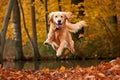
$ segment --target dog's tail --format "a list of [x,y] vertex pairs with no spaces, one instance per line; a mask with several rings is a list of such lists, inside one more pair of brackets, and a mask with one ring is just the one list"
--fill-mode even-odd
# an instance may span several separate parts
[[74,24],[70,23],[71,22],[66,21],[66,24],[69,31],[74,33],[78,32],[78,30],[82,29],[82,28],[87,26],[86,22],[84,21],[80,21]]
[[87,25],[85,21],[80,21],[77,23],[75,23],[79,25],[80,29],[83,27],[86,27]]

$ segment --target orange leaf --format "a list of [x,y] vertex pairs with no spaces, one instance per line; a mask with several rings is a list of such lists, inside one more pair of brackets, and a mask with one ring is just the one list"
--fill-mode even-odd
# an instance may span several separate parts
[[90,34],[89,37],[89,38],[93,39],[94,38],[94,34]]

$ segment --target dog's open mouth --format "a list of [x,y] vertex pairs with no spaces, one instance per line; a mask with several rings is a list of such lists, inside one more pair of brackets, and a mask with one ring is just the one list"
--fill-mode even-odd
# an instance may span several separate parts
[[62,28],[62,24],[57,24],[56,26],[56,30],[60,30]]

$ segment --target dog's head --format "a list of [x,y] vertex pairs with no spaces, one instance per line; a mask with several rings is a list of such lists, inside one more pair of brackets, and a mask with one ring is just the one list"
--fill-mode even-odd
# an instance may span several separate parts
[[56,29],[58,29],[58,30],[62,28],[65,24],[66,20],[69,20],[67,21],[71,20],[72,16],[72,13],[70,12],[51,12],[49,15],[49,22],[51,22],[55,24],[56,25]]

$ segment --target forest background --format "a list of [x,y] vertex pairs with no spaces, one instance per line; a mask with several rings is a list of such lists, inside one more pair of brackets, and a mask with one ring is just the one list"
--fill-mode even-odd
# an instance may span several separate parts
[[[49,25],[47,21],[46,23],[48,13],[61,10],[62,11],[69,11],[73,13],[73,16],[72,23],[74,23],[80,20],[85,20],[89,26],[84,29],[84,38],[80,39],[78,39],[78,33],[72,35],[75,42],[75,48],[76,52],[75,55],[70,54],[69,50],[65,49],[62,56],[61,55],[61,59],[67,59],[72,58],[76,59],[83,58],[112,58],[119,57],[120,55],[119,48],[120,50],[120,1],[118,0],[102,0],[104,1],[96,0],[1,0],[0,7],[0,12],[1,10],[0,16],[0,20],[1,40],[1,47],[2,47],[2,43],[4,45],[2,41],[4,41],[2,37],[3,37],[3,35],[2,31],[4,31],[4,22],[6,14],[8,8],[8,3],[10,3],[10,1],[17,2],[18,2],[19,7],[20,11],[20,28],[16,28],[20,30],[21,30],[21,37],[22,41],[18,43],[23,45],[21,46],[16,45],[16,38],[15,33],[16,35],[16,29],[13,24],[14,24],[14,15],[17,13],[12,12],[12,15],[11,13],[5,40],[6,40],[5,45],[3,52],[2,52],[2,48],[1,48],[1,52],[0,52],[4,59],[23,59],[23,57],[28,58],[35,56],[35,57],[47,59],[50,58],[56,59],[55,52],[50,46],[44,46],[43,43],[46,38],[46,36],[48,31]],[[25,26],[24,28],[25,24],[27,29],[30,36],[28,37],[26,33]],[[33,31],[35,28],[36,37],[33,37],[34,35]],[[33,21],[33,14],[32,12],[36,13],[35,14],[35,18]],[[33,24],[34,21],[36,26],[32,28]],[[18,53],[18,47],[22,47]],[[38,51],[36,50],[37,48],[33,46],[38,46]],[[22,14],[22,9],[23,7],[24,14]],[[20,2],[21,2],[22,7],[21,9]],[[37,45],[35,42],[33,41],[37,41]],[[36,38],[38,40],[33,40]],[[24,25],[24,21],[25,19],[25,23]]]

